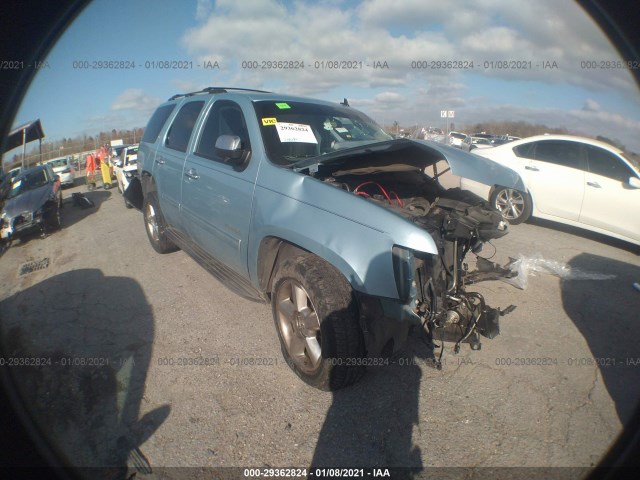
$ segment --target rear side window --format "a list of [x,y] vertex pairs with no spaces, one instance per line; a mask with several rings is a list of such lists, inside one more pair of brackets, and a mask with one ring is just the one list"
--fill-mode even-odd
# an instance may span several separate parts
[[141,142],[154,143],[157,139],[162,128],[167,119],[173,111],[175,107],[175,103],[170,105],[166,105],[161,107],[156,110],[149,121],[142,137]]
[[594,174],[599,175],[619,181],[626,182],[630,177],[635,176],[631,169],[620,159],[610,152],[594,146],[587,146],[589,172]]
[[582,159],[582,155],[581,144],[575,142],[560,140],[544,140],[535,143],[535,160],[541,161],[567,167],[578,169],[584,169]]
[[165,141],[165,147],[182,152],[186,152],[190,137],[198,117],[204,105],[205,101],[194,101],[186,104],[180,109],[167,133]]
[[532,142],[530,143],[523,144],[513,148],[515,155],[522,158],[526,158],[533,159],[534,155],[535,143]]

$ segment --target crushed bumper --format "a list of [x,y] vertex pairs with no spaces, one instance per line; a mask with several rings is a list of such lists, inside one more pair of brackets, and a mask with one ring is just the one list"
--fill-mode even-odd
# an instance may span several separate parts
[[360,323],[364,338],[367,353],[370,358],[379,357],[388,357],[403,347],[412,326],[422,326],[422,320],[410,307],[399,300],[377,297],[355,292],[359,307],[360,315]]

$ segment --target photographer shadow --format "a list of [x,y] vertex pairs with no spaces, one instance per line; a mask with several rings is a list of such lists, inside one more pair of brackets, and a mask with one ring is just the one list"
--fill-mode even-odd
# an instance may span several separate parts
[[582,253],[571,259],[568,263],[572,271],[594,272],[615,277],[609,280],[579,280],[563,279],[561,283],[561,295],[564,309],[586,341],[593,357],[598,363],[599,372],[610,396],[614,402],[619,419],[624,424],[629,421],[640,398],[640,351],[638,347],[638,338],[640,334],[640,325],[638,321],[640,309],[640,293],[634,290],[632,283],[640,281],[640,267],[592,254]]
[[[134,472],[151,473],[151,468],[140,447],[159,427],[170,414],[170,406],[164,405],[141,415],[141,407],[154,337],[154,323],[152,311],[139,284],[130,278],[105,276],[98,269],[83,269],[68,272],[49,278],[0,302],[2,357],[29,360],[4,369],[15,408],[21,408],[31,420],[45,451],[53,452],[62,467],[72,466],[85,478],[94,478],[99,473],[114,479],[127,478]],[[106,298],[119,298],[116,306]],[[115,297],[108,292],[121,292]]]
[[390,359],[377,366],[369,364],[365,378],[355,385],[333,392],[333,398],[317,441],[310,468],[388,468],[401,467],[407,478],[412,478],[423,469],[421,448],[413,442],[414,429],[420,429],[419,408],[422,370],[426,365],[433,366],[435,361],[433,347],[428,345],[415,335],[410,335],[404,348]]

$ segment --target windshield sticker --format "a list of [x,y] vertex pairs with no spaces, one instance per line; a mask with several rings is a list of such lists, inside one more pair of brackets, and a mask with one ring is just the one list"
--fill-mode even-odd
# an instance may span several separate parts
[[286,103],[282,102],[274,104],[280,109],[288,109],[292,108]]
[[281,143],[288,143],[294,142],[299,143],[309,143],[318,144],[317,140],[310,126],[304,124],[282,123],[276,123],[276,127]]
[[277,119],[275,118],[262,118],[262,125],[265,126],[270,125],[274,125],[277,123]]
[[20,187],[22,183],[22,179],[21,179],[17,181],[12,183],[12,189],[16,189]]
[[347,129],[343,127],[336,127],[335,129],[337,132],[344,133],[348,132],[348,129]]

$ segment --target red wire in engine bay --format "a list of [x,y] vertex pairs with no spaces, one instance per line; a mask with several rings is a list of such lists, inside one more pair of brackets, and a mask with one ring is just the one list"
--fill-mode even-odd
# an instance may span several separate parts
[[[393,202],[391,197],[384,188],[379,183],[372,181],[367,181],[357,186],[353,191],[355,194],[360,195],[367,197],[372,196],[367,193],[359,191],[360,188],[367,185],[373,185],[377,186],[390,204],[393,205]],[[399,206],[403,208],[403,202],[395,192],[391,191],[391,192],[395,197]]]

